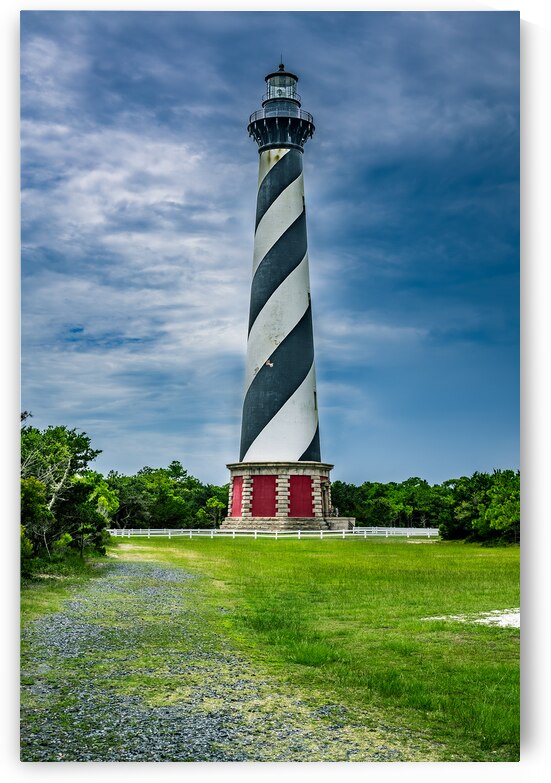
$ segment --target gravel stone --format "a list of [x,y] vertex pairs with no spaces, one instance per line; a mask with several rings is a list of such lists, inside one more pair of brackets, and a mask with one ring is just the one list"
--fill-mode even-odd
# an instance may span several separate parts
[[363,726],[341,705],[324,703],[321,697],[306,698],[259,668],[212,630],[196,577],[180,570],[149,563],[118,562],[109,564],[102,576],[89,581],[74,598],[65,602],[63,611],[42,617],[24,629],[22,640],[22,688],[21,761],[73,762],[102,761],[216,762],[239,761],[384,761],[437,760],[437,745],[403,728],[378,725],[368,718]]

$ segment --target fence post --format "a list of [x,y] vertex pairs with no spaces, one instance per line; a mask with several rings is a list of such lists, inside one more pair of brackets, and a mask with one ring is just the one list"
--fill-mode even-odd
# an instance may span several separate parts
[[367,536],[367,530],[364,530],[364,540]]
[[345,529],[343,528],[342,535],[343,540],[345,537]]
[[301,538],[301,530],[298,530],[298,540],[302,539]]
[[256,541],[257,537],[257,530],[255,530],[254,533],[254,538]]
[[211,531],[210,535],[211,539],[214,537],[214,531],[212,528]]
[[233,530],[232,533],[232,538],[235,538],[235,530]]
[[323,539],[323,530],[320,530],[320,539]]
[[278,532],[276,529],[275,534],[275,540],[278,540]]
[[388,537],[389,533],[388,535],[388,531],[389,530],[385,531],[385,537]]

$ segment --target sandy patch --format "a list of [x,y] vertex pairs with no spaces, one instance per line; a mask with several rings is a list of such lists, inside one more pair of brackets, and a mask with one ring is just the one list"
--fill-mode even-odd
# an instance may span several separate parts
[[422,618],[426,620],[442,620],[490,625],[502,627],[507,627],[520,628],[520,608],[511,608],[513,609],[498,610],[472,615],[456,615]]
[[65,580],[69,578],[66,576],[52,574],[42,573],[38,573],[37,572],[36,577],[42,579],[61,580]]
[[120,543],[122,544],[118,544],[118,549],[123,550],[146,550],[149,548],[146,546],[141,546],[136,544],[130,543]]

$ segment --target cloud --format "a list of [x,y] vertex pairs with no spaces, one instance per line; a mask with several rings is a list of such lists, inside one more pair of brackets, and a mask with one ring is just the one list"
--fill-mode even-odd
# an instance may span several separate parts
[[316,320],[316,348],[323,362],[332,365],[353,365],[362,366],[387,360],[390,349],[395,361],[400,353],[414,350],[427,334],[426,330],[411,326],[401,326],[393,324],[370,321],[367,314],[327,314]]
[[[440,351],[446,351],[474,387],[482,372],[477,362],[489,346],[496,350],[496,376],[515,378],[517,369],[518,303],[518,19],[511,14],[289,13],[133,13],[23,12],[21,35],[23,405],[34,412],[36,424],[63,423],[87,430],[104,450],[101,467],[131,470],[177,458],[203,480],[224,480],[224,461],[237,458],[255,208],[257,153],[246,133],[247,116],[260,105],[264,73],[275,67],[282,47],[287,66],[298,69],[305,108],[314,114],[317,132],[305,150],[305,177],[322,439],[350,468],[353,445],[341,443],[341,429],[371,443],[379,455],[386,450],[394,398],[401,371],[417,384],[409,396],[430,398]],[[474,450],[480,419],[487,415],[482,404],[471,416]],[[506,403],[506,392],[485,378],[496,398]]]
[[[205,456],[223,448],[227,425],[216,420],[221,416],[235,418],[240,407],[241,373],[245,344],[252,243],[251,216],[229,205],[232,191],[247,174],[246,168],[226,161],[214,174],[208,152],[200,144],[180,142],[153,127],[148,135],[123,128],[90,127],[83,132],[62,124],[30,120],[23,122],[23,157],[31,180],[23,192],[23,385],[37,424],[62,421],[91,431],[100,448],[117,450],[116,465],[132,472],[144,462],[166,463],[176,438],[170,434],[175,426],[183,433],[173,453],[186,456],[191,469],[205,470]],[[223,462],[213,470],[220,484],[223,480]],[[235,393],[222,394],[230,376]],[[97,465],[110,468],[109,457],[102,457]],[[238,420],[230,428],[238,444]],[[236,447],[228,450],[227,460],[235,458]],[[128,447],[139,439],[141,451]],[[136,429],[142,434],[137,440],[131,433]]]
[[74,103],[73,88],[86,72],[90,62],[83,53],[61,45],[50,37],[35,35],[27,41],[21,52],[21,85],[25,93],[26,106],[32,106],[34,112],[40,111],[53,115],[64,114]]

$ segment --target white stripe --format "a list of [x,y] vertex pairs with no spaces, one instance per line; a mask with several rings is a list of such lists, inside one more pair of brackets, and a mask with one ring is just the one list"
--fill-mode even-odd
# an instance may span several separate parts
[[246,462],[267,461],[298,461],[313,439],[318,425],[318,417],[314,402],[315,380],[314,363],[301,385],[259,434],[249,448],[242,461]]
[[247,361],[245,387],[245,393],[259,369],[265,364],[277,347],[290,333],[303,316],[308,306],[309,278],[308,257],[306,253],[301,262],[280,285],[268,300],[256,318],[249,335],[247,346]]
[[260,156],[259,167],[258,189],[265,177],[273,167],[283,156],[289,152],[289,148],[280,148],[263,151]]
[[253,263],[253,275],[260,262],[275,243],[304,210],[304,192],[303,177],[302,172],[278,197],[270,206],[263,216],[256,230],[254,242]]

